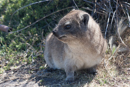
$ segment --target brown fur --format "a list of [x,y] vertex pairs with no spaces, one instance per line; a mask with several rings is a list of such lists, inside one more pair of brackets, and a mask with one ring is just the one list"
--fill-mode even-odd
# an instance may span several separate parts
[[[67,76],[66,80],[69,81],[74,80],[74,71],[82,69],[85,69],[90,68],[100,63],[101,59],[102,59],[107,48],[107,44],[105,39],[104,39],[100,30],[99,24],[95,22],[91,16],[87,13],[83,11],[79,10],[73,10],[61,19],[56,27],[54,28],[53,33],[50,33],[47,38],[46,41],[45,49],[44,53],[46,62],[48,65],[48,66],[52,68],[63,69],[65,70]],[[68,27],[69,27],[69,29],[65,28]],[[68,25],[70,26],[67,26]]]

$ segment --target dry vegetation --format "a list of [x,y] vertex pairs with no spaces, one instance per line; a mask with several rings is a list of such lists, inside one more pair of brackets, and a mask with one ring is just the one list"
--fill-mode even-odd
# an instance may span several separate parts
[[[90,13],[94,18],[101,26],[102,32],[104,36],[108,41],[108,43],[111,43],[111,48],[108,48],[106,55],[102,62],[98,67],[97,71],[98,71],[97,75],[94,75],[88,74],[86,70],[78,71],[75,74],[76,79],[74,82],[70,83],[66,83],[65,80],[65,72],[61,70],[57,70],[53,72],[47,73],[43,70],[47,67],[46,66],[44,59],[42,59],[43,55],[41,56],[44,44],[44,35],[40,43],[41,48],[37,51],[33,46],[33,44],[39,38],[36,34],[34,39],[33,37],[33,43],[30,44],[31,43],[26,43],[28,49],[25,51],[17,53],[15,53],[15,50],[10,56],[5,56],[7,53],[0,55],[0,70],[0,87],[8,87],[12,86],[13,87],[17,86],[30,87],[37,87],[41,86],[54,87],[130,87],[130,50],[129,52],[130,46],[130,15],[129,17],[130,11],[130,4],[129,0],[81,0],[87,4],[87,6],[78,6],[76,0],[72,0],[73,3],[75,8],[80,9],[81,9]],[[43,17],[44,18],[37,20],[40,21],[50,16],[55,16],[55,14],[59,13],[65,10],[70,10],[71,6],[70,8],[66,8],[61,10],[56,11]],[[6,59],[9,59],[6,57],[10,57],[10,61],[11,59],[15,59],[18,61],[13,62],[11,62],[15,64],[10,64],[11,68],[7,69],[9,67],[4,67],[7,63]],[[124,29],[125,30],[121,35],[117,30],[119,29],[121,19],[123,19],[123,26],[120,30]],[[114,41],[109,42],[109,37],[113,36]],[[46,26],[51,26],[47,22]],[[22,33],[18,31],[19,35],[22,35]],[[30,57],[33,58],[29,62]],[[32,24],[27,26],[32,26],[33,24],[32,22]],[[30,36],[26,37],[32,37],[30,32]],[[26,54],[30,53],[30,55],[29,56]],[[26,29],[26,27],[21,30]],[[18,37],[20,36],[16,35],[14,35]],[[11,32],[14,33],[15,31]],[[34,24],[35,26],[35,21]]]

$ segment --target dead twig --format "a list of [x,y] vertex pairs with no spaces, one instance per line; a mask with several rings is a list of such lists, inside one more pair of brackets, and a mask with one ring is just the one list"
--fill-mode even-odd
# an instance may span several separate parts
[[130,6],[130,3],[126,2],[122,2],[124,3]]
[[[102,12],[102,13],[98,11],[96,11],[96,13],[104,15],[108,15],[107,14],[106,12]],[[88,7],[81,7],[84,9],[91,11],[94,11]]]
[[125,6],[127,13],[128,18],[129,22],[129,28],[130,26],[130,18],[128,10],[126,6]]
[[86,0],[82,0],[89,3],[94,4],[93,2]]
[[95,1],[93,9],[91,16],[93,16],[96,11],[97,0],[95,0]]
[[58,12],[71,8],[74,8],[72,7],[67,7],[69,8],[62,9],[52,13],[45,16],[43,18],[39,19],[33,23],[19,30],[13,32],[9,32],[11,33],[9,34],[18,33],[23,30],[24,30],[29,27],[44,19]]
[[116,10],[115,12],[114,10],[111,22],[110,26],[111,24],[110,28],[111,30],[112,26],[113,20],[115,17]]
[[79,9],[77,5],[74,0],[73,1],[73,2],[75,5],[77,9]]
[[112,13],[109,13],[107,21],[106,29],[105,33],[105,37],[106,39],[107,31],[108,27],[111,14]]
[[49,0],[42,0],[44,1],[40,1],[32,3],[29,4],[20,8],[13,13],[10,20],[9,25],[11,24],[11,21],[14,14],[20,10],[24,8],[32,5],[37,4],[48,1],[51,1]]

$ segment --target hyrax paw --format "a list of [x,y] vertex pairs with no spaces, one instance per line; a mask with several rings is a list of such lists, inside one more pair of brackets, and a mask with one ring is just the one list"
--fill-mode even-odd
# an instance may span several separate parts
[[43,71],[48,72],[52,72],[57,70],[58,69],[48,68]]
[[67,83],[72,83],[74,81],[74,77],[68,77],[65,79]]
[[98,74],[97,73],[96,69],[91,69],[87,72],[94,75]]
[[96,75],[97,73],[97,71],[92,71],[94,72],[90,72],[91,74]]

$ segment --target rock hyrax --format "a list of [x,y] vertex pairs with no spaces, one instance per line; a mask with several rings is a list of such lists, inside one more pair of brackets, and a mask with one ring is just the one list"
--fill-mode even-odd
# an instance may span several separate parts
[[95,20],[87,13],[83,11],[79,10],[72,10],[60,20],[58,24],[54,29],[52,33],[50,33],[46,39],[45,49],[44,54],[45,60],[49,67],[55,69],[61,69],[65,70],[67,78],[66,76],[66,80],[69,81],[73,81],[74,79],[74,72],[77,70],[83,69],[87,69],[95,66],[100,63],[107,48],[107,44],[105,39],[103,37],[100,28],[99,24],[95,22]]

